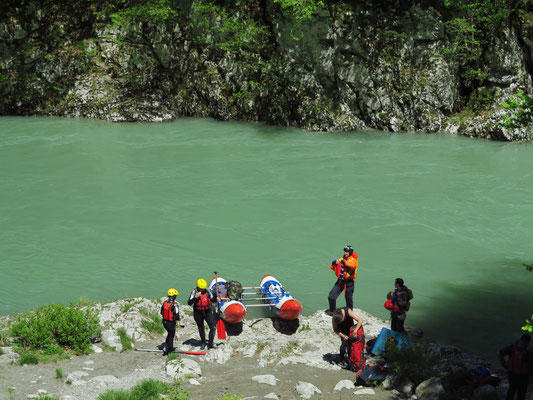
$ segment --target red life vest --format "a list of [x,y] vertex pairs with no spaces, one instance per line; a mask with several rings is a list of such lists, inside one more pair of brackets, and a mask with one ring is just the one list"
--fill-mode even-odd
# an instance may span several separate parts
[[175,303],[166,301],[163,304],[163,308],[162,313],[163,319],[169,321],[174,321],[175,319],[174,306]]
[[197,310],[202,311],[207,311],[209,310],[211,305],[211,301],[208,296],[206,291],[206,293],[202,293],[198,301],[195,306]]

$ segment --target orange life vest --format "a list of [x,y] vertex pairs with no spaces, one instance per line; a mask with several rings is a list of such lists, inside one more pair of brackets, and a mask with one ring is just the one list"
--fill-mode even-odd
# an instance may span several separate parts
[[163,319],[169,321],[173,321],[175,320],[174,305],[176,303],[165,301],[163,304],[163,308],[162,313]]
[[[358,259],[358,255],[355,251],[354,253],[345,259],[344,257],[336,261],[336,263],[331,263],[330,267],[335,273],[337,277],[342,279],[349,280],[355,280],[357,275]],[[344,268],[342,265],[341,261],[344,261]]]

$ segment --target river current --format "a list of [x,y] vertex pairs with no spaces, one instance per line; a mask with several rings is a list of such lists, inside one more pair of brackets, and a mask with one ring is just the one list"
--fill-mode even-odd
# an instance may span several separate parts
[[[335,280],[328,263],[342,255],[342,247],[351,243],[359,254],[359,273],[355,284],[354,305],[385,319],[389,316],[382,304],[396,277],[402,277],[414,294],[406,325],[423,329],[428,337],[492,358],[497,349],[521,334],[520,328],[533,311],[533,276],[523,264],[533,264],[533,145],[529,143],[497,143],[443,134],[396,134],[380,132],[308,133],[296,129],[201,119],[181,119],[171,123],[149,124],[120,124],[78,119],[0,117],[0,314],[23,312],[48,303],[66,303],[84,298],[100,301],[139,296],[159,298],[172,286],[180,291],[178,300],[183,302],[199,277],[210,280],[214,272],[247,285],[256,285],[265,273],[273,274],[303,304],[305,315],[327,307],[327,295]],[[341,295],[337,305],[345,305]]]

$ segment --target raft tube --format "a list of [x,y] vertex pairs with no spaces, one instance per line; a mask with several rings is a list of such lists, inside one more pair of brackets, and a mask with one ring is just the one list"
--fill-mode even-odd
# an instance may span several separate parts
[[[242,302],[236,300],[232,300],[228,298],[223,298],[220,302],[219,317],[228,323],[235,324],[242,322],[247,312],[246,308]],[[216,275],[212,280],[208,287],[215,298],[216,296],[216,284],[226,284],[226,280]]]
[[302,305],[288,293],[283,288],[281,283],[277,279],[267,273],[262,279],[260,284],[262,297],[266,300],[263,301],[270,303],[270,310],[278,317],[285,320],[293,320],[299,317],[303,309]]

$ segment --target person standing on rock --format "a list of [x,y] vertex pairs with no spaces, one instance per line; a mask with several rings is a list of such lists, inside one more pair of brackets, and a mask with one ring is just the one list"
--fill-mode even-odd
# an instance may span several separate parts
[[[354,312],[350,307],[344,307],[334,310],[332,317],[332,323],[334,332],[340,337],[341,341],[340,352],[341,362],[346,363],[348,346],[350,337],[353,341],[356,337],[352,335],[357,333],[362,326],[364,320],[356,314]],[[354,321],[356,321],[355,329],[352,329],[354,325]]]
[[529,334],[524,334],[516,342],[504,348],[499,351],[499,359],[502,365],[508,372],[509,388],[507,393],[506,400],[524,400],[526,395],[528,380],[528,375],[533,372],[533,353],[528,348],[531,341],[531,338]]
[[329,267],[335,272],[337,279],[328,296],[329,308],[325,313],[331,316],[336,308],[336,299],[344,290],[346,302],[346,306],[353,310],[353,303],[354,281],[357,275],[358,261],[358,255],[350,244],[344,247],[344,256],[340,259],[333,260]]
[[175,350],[174,346],[174,342],[176,327],[176,321],[180,320],[179,309],[178,305],[175,301],[177,295],[179,294],[177,290],[172,288],[167,291],[168,299],[162,304],[161,308],[162,322],[164,327],[167,332],[166,342],[157,347],[161,350],[163,350],[163,355],[165,356]]
[[205,279],[198,279],[196,287],[192,291],[188,301],[189,305],[193,306],[193,316],[198,328],[202,344],[201,345],[201,349],[205,349],[206,343],[204,320],[209,325],[209,337],[207,347],[210,349],[214,348],[213,344],[215,333],[216,321],[215,316],[211,309],[211,303],[219,301],[213,297],[210,291],[207,287],[207,283]]
[[397,332],[405,332],[404,327],[406,316],[406,314],[410,307],[410,301],[413,297],[412,291],[405,286],[403,278],[396,278],[394,284],[395,288],[387,294],[387,300],[384,307],[391,311],[391,330]]

